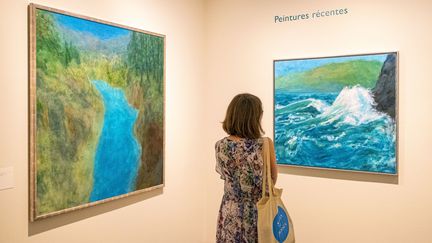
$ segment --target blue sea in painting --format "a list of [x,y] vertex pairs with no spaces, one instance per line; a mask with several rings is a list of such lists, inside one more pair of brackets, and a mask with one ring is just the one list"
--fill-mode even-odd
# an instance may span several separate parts
[[395,122],[389,115],[374,110],[374,100],[370,90],[357,85],[352,87],[346,87],[336,93],[297,93],[284,90],[275,90],[275,147],[278,164],[283,164],[341,169],[395,174],[396,170],[395,148],[396,144],[396,127]]
[[100,200],[127,193],[134,190],[141,153],[141,147],[134,135],[133,128],[138,115],[138,111],[129,105],[123,91],[117,88],[112,87],[104,81],[97,80],[92,82],[102,96],[105,110],[103,126],[96,153],[94,172],[94,183],[90,198],[91,202]]

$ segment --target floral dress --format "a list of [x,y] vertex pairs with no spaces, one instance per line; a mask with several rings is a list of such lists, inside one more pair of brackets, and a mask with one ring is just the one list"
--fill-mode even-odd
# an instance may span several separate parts
[[217,142],[215,146],[216,158],[216,170],[224,181],[224,193],[219,212],[217,226],[216,243],[254,243],[258,241],[257,234],[257,212],[256,203],[261,198],[262,186],[263,162],[262,155],[263,139],[248,139],[232,140],[229,138],[223,138]]

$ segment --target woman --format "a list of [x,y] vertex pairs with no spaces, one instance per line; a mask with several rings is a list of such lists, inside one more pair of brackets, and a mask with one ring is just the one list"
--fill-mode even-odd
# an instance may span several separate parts
[[[216,154],[216,170],[224,181],[224,194],[219,212],[216,238],[216,242],[221,243],[233,242],[237,243],[244,242],[253,243],[258,241],[257,230],[257,212],[256,203],[260,199],[262,191],[263,163],[262,152],[263,144],[261,120],[263,112],[262,104],[259,98],[250,94],[239,94],[233,98],[227,109],[225,120],[223,122],[223,129],[230,135],[218,141],[215,146]],[[274,146],[270,141],[271,175],[274,183],[276,183],[277,175],[277,169],[275,161]]]

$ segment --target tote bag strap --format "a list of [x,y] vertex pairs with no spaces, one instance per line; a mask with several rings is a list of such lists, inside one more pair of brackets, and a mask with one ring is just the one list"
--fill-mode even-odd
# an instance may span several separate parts
[[263,139],[263,166],[263,173],[262,192],[262,198],[264,198],[266,193],[267,185],[268,183],[269,189],[269,197],[273,197],[274,192],[273,191],[274,186],[273,183],[271,176],[270,156],[269,145],[269,140],[266,136]]

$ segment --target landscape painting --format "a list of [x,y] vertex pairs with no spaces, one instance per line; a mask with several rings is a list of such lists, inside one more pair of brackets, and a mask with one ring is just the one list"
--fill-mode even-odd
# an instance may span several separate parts
[[165,36],[119,25],[37,5],[30,4],[29,8],[30,14],[30,173],[30,221],[104,202],[129,195],[162,187],[164,183],[164,91]]
[[383,174],[397,174],[397,52],[385,53],[317,58],[278,60],[274,61],[274,136],[276,157],[279,165],[285,165],[355,171]]

